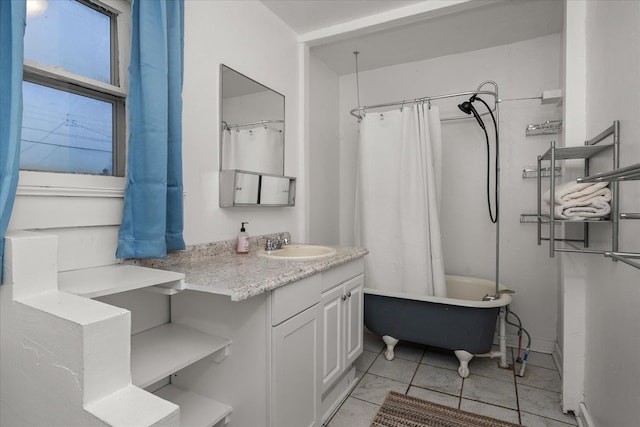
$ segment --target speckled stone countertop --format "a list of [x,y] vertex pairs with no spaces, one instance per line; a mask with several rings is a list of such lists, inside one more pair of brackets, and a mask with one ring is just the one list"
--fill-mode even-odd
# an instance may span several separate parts
[[[246,255],[240,255],[235,253],[235,240],[190,246],[184,251],[170,253],[166,258],[155,260],[127,260],[126,263],[184,273],[187,289],[231,296],[231,301],[240,301],[263,293],[362,257],[368,254],[368,250],[361,248],[332,246],[337,250],[335,255],[305,261],[281,260],[259,256],[258,238],[251,238],[250,243],[250,252]],[[288,237],[288,233],[277,233],[266,237],[281,235]]]

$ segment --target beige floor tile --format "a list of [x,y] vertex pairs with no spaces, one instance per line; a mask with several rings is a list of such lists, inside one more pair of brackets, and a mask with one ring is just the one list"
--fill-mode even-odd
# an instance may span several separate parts
[[373,363],[368,372],[373,374],[409,384],[416,371],[418,364],[419,363],[397,358],[391,361],[387,361],[383,354],[380,354]]
[[364,350],[376,353],[379,353],[385,346],[382,340],[379,336],[369,333],[363,333],[363,346]]
[[559,373],[555,370],[534,366],[527,365],[525,368],[525,373],[524,377],[516,376],[517,385],[522,384],[533,387],[556,392],[561,392],[561,379]]
[[484,377],[471,374],[464,382],[462,390],[462,397],[495,405],[513,409],[518,409],[515,391],[515,385],[513,381],[502,381],[497,379]]
[[[528,356],[527,362],[527,366],[536,366],[554,370],[557,370],[554,360],[552,355],[538,352],[531,351]],[[517,349],[514,349],[514,354],[517,354]],[[521,351],[521,355],[525,354]],[[518,368],[520,365],[518,362]]]
[[389,391],[394,391],[398,393],[405,394],[409,386],[408,383],[405,383],[382,377],[371,374],[365,374],[351,394],[351,396],[371,403],[382,405]]
[[537,415],[532,414],[525,412],[521,412],[521,425],[528,427],[564,427],[575,426],[577,423],[570,424],[547,418]]
[[466,399],[462,398],[460,409],[472,413],[482,415],[517,424],[519,423],[519,419],[517,410],[509,409],[481,402]]
[[379,406],[374,404],[350,397],[349,396],[327,425],[330,427],[369,427],[372,420],[379,409]]
[[560,393],[540,389],[531,387],[522,384],[518,384],[518,398],[521,411],[568,423],[576,424],[575,419],[572,415],[564,414],[561,409],[560,398]]
[[478,358],[476,357],[471,360],[469,364],[470,375],[478,375],[491,378],[499,379],[505,381],[513,381],[514,377],[513,365],[509,368],[501,368],[499,365],[499,358]]
[[354,365],[357,371],[365,372],[369,369],[373,362],[376,358],[378,354],[373,352],[367,351],[366,350],[354,361]]
[[459,362],[454,353],[452,352],[445,352],[435,351],[427,349],[424,354],[421,363],[448,369],[457,370],[459,366]]
[[433,366],[421,364],[417,371],[412,384],[420,387],[459,396],[462,385],[462,379],[457,372],[449,369]]

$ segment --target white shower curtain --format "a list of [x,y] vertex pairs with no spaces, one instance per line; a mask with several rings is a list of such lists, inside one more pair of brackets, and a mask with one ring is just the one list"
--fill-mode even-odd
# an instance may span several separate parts
[[280,130],[268,127],[258,127],[253,129],[227,130],[223,132],[222,169],[236,169],[278,175],[282,175],[284,171],[284,147],[283,134]]
[[439,111],[436,106],[428,110],[422,104],[383,113],[370,113],[360,122],[360,132],[356,197],[356,243],[371,251],[365,260],[367,287],[425,295],[446,296],[446,290],[438,208],[440,188],[441,133]]

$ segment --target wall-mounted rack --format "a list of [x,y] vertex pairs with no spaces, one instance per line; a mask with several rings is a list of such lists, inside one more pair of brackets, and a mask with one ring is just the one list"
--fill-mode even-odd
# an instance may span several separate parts
[[[555,252],[570,252],[604,254],[606,250],[595,250],[589,248],[589,226],[593,223],[611,223],[611,249],[607,252],[618,252],[618,183],[614,181],[610,185],[612,194],[610,219],[573,221],[556,219],[554,214],[556,205],[555,198],[555,174],[550,174],[550,212],[552,213],[549,217],[549,257],[554,257]],[[619,167],[619,122],[614,120],[613,124],[595,137],[585,142],[585,146],[556,148],[555,141],[551,141],[549,149],[543,154],[538,156],[537,164],[538,176],[537,180],[538,194],[537,206],[538,224],[538,245],[542,245],[542,229],[543,219],[542,208],[542,188],[541,173],[543,161],[548,161],[550,169],[556,167],[556,162],[560,160],[579,159],[584,159],[584,175],[589,177],[589,166],[590,158],[606,150],[612,150],[613,166],[614,171]],[[555,227],[557,223],[583,223],[582,248],[563,240],[555,237]],[[597,144],[611,136],[613,137],[612,143],[599,145]],[[562,241],[566,244],[562,247],[556,247],[556,241]]]
[[[538,178],[538,168],[533,168],[525,167],[522,172],[522,179],[533,178]],[[542,167],[541,170],[541,177],[549,177],[551,169],[550,167]],[[557,177],[562,176],[562,168],[559,166],[555,166],[555,176]]]
[[[610,219],[605,221],[582,221],[584,225],[583,245],[582,249],[566,239],[556,239],[554,235],[554,225],[559,222],[569,223],[574,221],[558,221],[552,214],[546,222],[541,212],[541,180],[538,176],[538,212],[537,216],[538,228],[538,245],[544,240],[550,240],[550,256],[554,257],[554,251],[602,254],[615,261],[619,261],[636,268],[640,269],[640,262],[634,260],[640,259],[640,253],[618,252],[618,220],[640,220],[640,213],[619,213],[619,181],[640,181],[640,162],[623,168],[619,167],[619,121],[615,120],[613,124],[591,140],[585,142],[585,146],[579,147],[556,148],[553,140],[548,151],[538,157],[538,170],[540,171],[542,161],[546,160],[551,162],[550,167],[555,165],[556,160],[571,159],[585,159],[584,177],[577,178],[577,183],[608,182],[612,192],[611,209]],[[588,229],[589,223],[598,223],[612,223],[611,250],[604,251],[588,249]],[[613,170],[589,175],[589,158],[607,149],[613,149]],[[550,176],[550,212],[555,212],[555,176]],[[543,239],[541,235],[541,227],[543,223],[550,223],[549,239]],[[555,241],[563,241],[571,248],[555,248]],[[595,145],[609,137],[613,136],[613,143],[606,145]]]
[[[591,176],[578,178],[577,182],[587,183],[592,182],[608,181],[616,183],[622,181],[635,181],[640,180],[640,162],[629,166],[615,169],[611,171],[595,174]],[[632,259],[640,259],[640,253],[621,252],[612,251],[604,253],[605,256],[625,263],[636,268],[640,269],[640,263]],[[640,220],[640,213],[620,213],[618,218],[626,220]]]
[[527,127],[525,132],[526,136],[545,135],[554,134],[558,134],[562,132],[562,120],[553,120],[535,124],[529,124]]

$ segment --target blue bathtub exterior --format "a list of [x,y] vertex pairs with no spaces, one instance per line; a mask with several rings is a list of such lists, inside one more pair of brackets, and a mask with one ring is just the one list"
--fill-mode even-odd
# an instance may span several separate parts
[[449,350],[465,350],[470,353],[475,354],[487,353],[491,350],[500,307],[470,307],[364,293],[364,318],[365,326],[372,332],[381,336],[388,335],[399,340],[422,344]]

